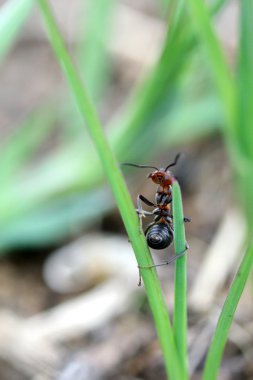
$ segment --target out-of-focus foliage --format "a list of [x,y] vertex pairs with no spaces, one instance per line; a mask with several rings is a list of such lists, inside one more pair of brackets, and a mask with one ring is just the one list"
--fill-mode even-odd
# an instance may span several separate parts
[[223,130],[225,141],[236,178],[235,185],[238,189],[243,206],[248,219],[249,234],[252,234],[253,222],[253,164],[253,136],[252,132],[253,122],[253,114],[250,100],[253,94],[253,48],[252,44],[253,26],[252,19],[253,3],[249,0],[244,1],[240,3],[240,30],[238,54],[235,73],[230,68],[222,50],[222,47],[215,34],[212,28],[208,13],[202,0],[188,0],[197,35],[208,58],[208,64],[214,80],[223,111],[225,121]]
[[253,113],[250,103],[253,93],[253,48],[252,44],[253,28],[252,17],[253,5],[252,1],[247,0],[240,3],[240,34],[238,54],[236,65],[236,76],[232,73],[224,56],[221,45],[216,36],[203,0],[188,0],[188,3],[197,34],[208,57],[208,62],[221,103],[224,115],[224,122],[223,132],[232,165],[236,176],[235,187],[238,188],[248,223],[248,235],[245,240],[247,249],[240,267],[234,280],[221,313],[207,357],[203,375],[203,380],[216,380],[223,353],[234,314],[253,264],[252,232],[253,226],[253,164],[253,136],[252,132],[253,120]]
[[[114,205],[110,193],[104,190],[104,177],[95,151],[91,146],[88,138],[79,138],[85,136],[75,106],[67,99],[46,113],[51,116],[44,120],[45,106],[43,105],[23,122],[17,135],[5,142],[0,153],[1,192],[0,213],[0,247],[2,251],[18,245],[42,245],[55,242],[97,219],[101,213],[108,211]],[[154,66],[141,82],[134,88],[120,114],[111,115],[111,120],[106,127],[108,137],[119,161],[129,160],[138,162],[149,161],[155,156],[158,150],[167,150],[171,147],[201,138],[223,128],[226,118],[226,107],[216,90],[213,74],[203,52],[201,40],[193,22],[187,11],[185,2],[160,2],[166,5],[165,19],[169,18],[170,22],[164,41],[163,49]],[[108,48],[109,41],[114,38],[110,32],[117,13],[117,3],[112,1],[103,1],[101,8],[97,6],[97,2],[89,1],[88,13],[84,17],[91,20],[85,32],[88,42],[81,34],[76,56],[77,65],[81,70],[81,75],[88,84],[90,93],[97,102],[102,103],[110,84]],[[46,138],[50,136],[59,120],[67,138],[60,140],[59,147],[33,165],[34,154]],[[210,3],[212,18],[221,8],[225,2],[220,0]],[[23,12],[17,12],[14,6],[8,15],[23,20]],[[47,127],[38,132],[41,121]],[[31,2],[12,1],[12,5]],[[241,155],[239,162],[248,164]],[[250,39],[244,37],[245,43],[249,45]],[[219,73],[219,61],[217,61],[216,73]],[[246,166],[242,164],[239,171],[243,171]],[[4,9],[0,9],[0,17],[4,13]],[[8,34],[2,33],[2,40]],[[240,93],[247,93],[240,87]],[[238,76],[244,75],[239,69]],[[238,52],[246,52],[245,47]],[[242,86],[242,81],[238,78],[238,83]],[[231,83],[235,80],[231,74]],[[29,130],[33,130],[31,136]]]
[[252,243],[246,252],[236,275],[234,279],[220,315],[213,338],[212,342],[209,348],[207,357],[203,373],[203,380],[213,380],[217,379],[218,372],[220,367],[223,353],[228,337],[229,332],[235,313],[238,304],[251,270],[253,262],[253,248]]

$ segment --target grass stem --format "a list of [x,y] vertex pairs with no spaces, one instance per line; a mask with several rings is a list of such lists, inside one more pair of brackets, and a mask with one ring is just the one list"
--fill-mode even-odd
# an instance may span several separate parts
[[[187,254],[184,255],[176,260],[175,271],[174,309],[173,322],[175,342],[179,355],[182,368],[185,378],[187,378],[188,369],[187,356],[187,266],[186,268],[187,260]],[[178,255],[186,249],[185,231],[184,224],[184,217],[181,193],[179,185],[177,181],[175,181],[172,188],[173,200],[173,212],[174,234],[174,239],[175,255]]]
[[[71,92],[76,102],[82,117],[91,135],[105,173],[109,182],[128,234],[135,253],[138,265],[143,266],[151,266],[153,263],[144,235],[139,233],[139,226],[138,219],[129,194],[117,162],[104,133],[95,109],[87,94],[85,87],[82,83],[70,56],[67,50],[51,9],[46,0],[39,0],[40,7],[52,47],[66,77]],[[183,380],[182,368],[179,360],[167,309],[159,282],[157,277],[155,268],[142,269],[141,272],[145,286],[151,310],[153,315],[165,361],[165,366],[168,377],[174,380]]]
[[205,364],[203,375],[203,380],[213,380],[217,379],[219,369],[224,349],[228,336],[230,327],[232,323],[236,309],[250,272],[253,262],[253,245],[252,243],[246,252],[235,278],[232,284],[219,318],[213,338],[212,342],[210,346]]

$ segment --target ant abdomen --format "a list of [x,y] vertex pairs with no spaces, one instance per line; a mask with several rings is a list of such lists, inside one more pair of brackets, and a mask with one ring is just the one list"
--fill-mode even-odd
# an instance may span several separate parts
[[172,243],[173,239],[173,234],[168,225],[164,223],[158,223],[151,226],[147,229],[145,233],[147,242],[150,248],[157,249],[157,250],[166,248],[167,247]]

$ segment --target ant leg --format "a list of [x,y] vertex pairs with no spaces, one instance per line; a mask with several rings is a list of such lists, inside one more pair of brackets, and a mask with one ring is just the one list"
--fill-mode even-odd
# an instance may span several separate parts
[[138,205],[137,213],[139,218],[140,226],[140,234],[142,231],[142,218],[146,216],[145,215],[143,211],[141,199],[139,194],[137,197],[137,207]]
[[[186,222],[191,222],[191,218],[187,217],[184,217],[183,220],[186,224]],[[173,219],[173,214],[168,213],[167,216],[169,218]]]
[[154,207],[157,206],[152,202],[147,199],[147,198],[142,195],[137,196],[139,197],[141,201],[145,203],[146,205]]
[[[187,217],[184,217],[183,220],[184,223],[191,222],[191,218]],[[173,219],[173,214],[169,213],[167,214],[167,218]],[[170,221],[166,219],[168,222]]]
[[[152,216],[155,214],[153,212],[149,212],[145,210],[143,210],[142,213],[146,216]],[[139,214],[139,210],[137,208],[136,210],[137,214]]]
[[168,265],[181,257],[186,254],[186,253],[189,248],[189,246],[187,242],[185,249],[181,252],[174,256],[166,262],[160,264],[156,264],[151,266],[138,266],[139,269],[147,269],[151,268],[156,267],[167,265]]
[[185,249],[181,252],[176,255],[174,255],[171,259],[170,258],[167,262],[156,265],[157,266],[169,265],[171,263],[178,259],[186,254],[188,249],[189,249],[189,245],[190,244],[186,243]]
[[142,231],[142,218],[146,216],[145,215],[143,211],[141,199],[141,197],[140,199],[141,195],[138,195],[137,198],[137,204],[138,208],[137,209],[137,213],[139,218],[140,226],[140,234]]
[[138,287],[140,287],[142,283],[141,272],[140,271],[140,267],[138,267],[139,271],[139,278]]
[[154,203],[153,203],[146,198],[142,195],[138,195],[137,198],[137,204],[138,208],[137,211],[139,217],[140,223],[140,234],[142,231],[142,218],[146,216],[144,211],[143,210],[142,206],[142,202],[149,206],[155,206]]

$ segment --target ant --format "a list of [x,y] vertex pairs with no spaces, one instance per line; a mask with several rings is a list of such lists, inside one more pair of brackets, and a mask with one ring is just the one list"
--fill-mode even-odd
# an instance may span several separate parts
[[[146,176],[151,179],[158,186],[155,197],[155,204],[142,195],[137,195],[137,204],[138,208],[136,210],[138,214],[140,222],[140,228],[142,231],[142,218],[148,216],[154,216],[154,221],[148,225],[144,233],[149,247],[157,250],[167,248],[172,243],[174,234],[173,223],[173,216],[171,212],[172,192],[172,184],[176,179],[172,172],[168,169],[171,167],[176,165],[181,154],[177,154],[173,162],[166,167],[165,169],[147,165],[143,165],[128,163],[123,163],[122,165],[140,168],[150,168],[155,170]],[[140,267],[143,268],[147,268],[165,265],[167,265],[183,255],[189,247],[187,245],[184,251],[171,258],[170,260],[164,263],[155,265],[148,267]],[[142,202],[149,206],[154,208],[152,212],[145,211],[142,207]],[[184,217],[184,222],[190,222],[190,218]]]

